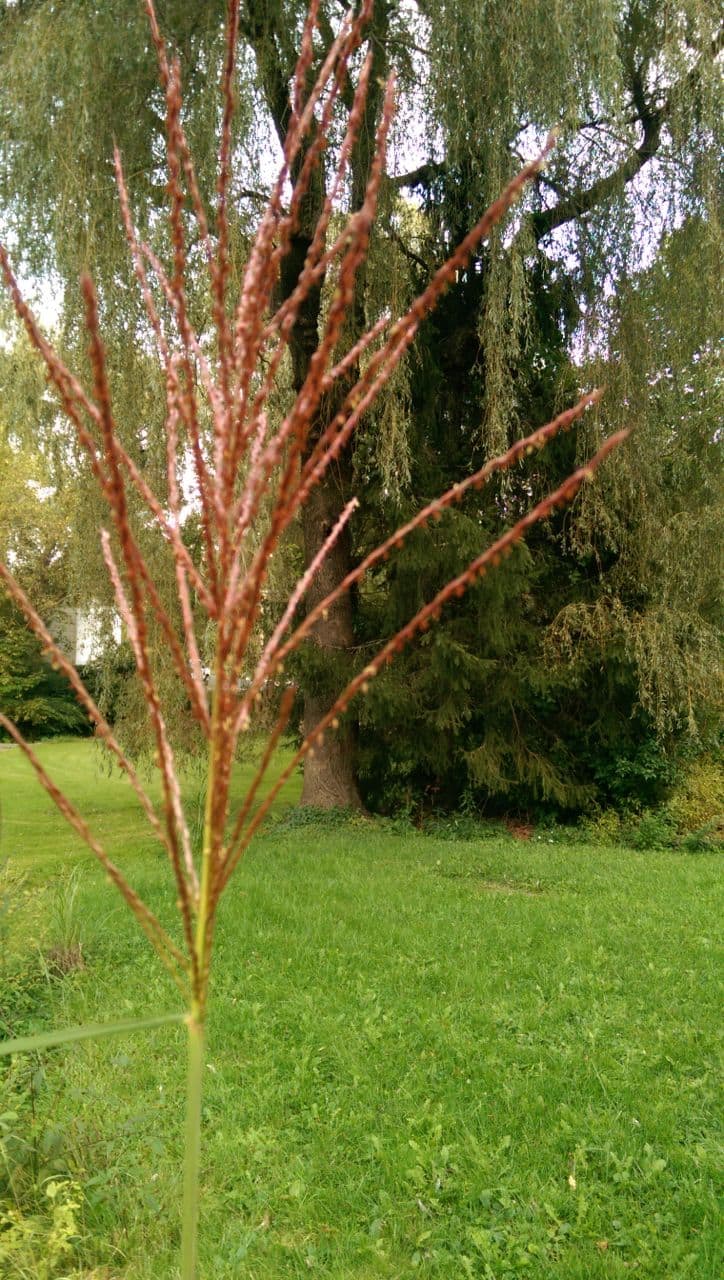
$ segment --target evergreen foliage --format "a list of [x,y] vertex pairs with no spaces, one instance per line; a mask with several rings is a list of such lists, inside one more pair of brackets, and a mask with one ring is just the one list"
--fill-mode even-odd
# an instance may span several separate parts
[[[0,601],[0,712],[13,720],[28,739],[66,733],[86,733],[90,731],[88,718],[78,705],[65,678],[53,669],[42,654],[39,645],[12,604],[4,596]],[[0,737],[7,738],[5,732],[0,728]]]
[[[473,591],[369,696],[361,732],[361,769],[369,803],[386,808],[466,804],[536,813],[602,806],[657,805],[677,779],[680,762],[715,743],[722,707],[722,455],[718,433],[721,380],[715,366],[715,326],[708,295],[703,223],[692,223],[669,237],[656,264],[623,288],[611,308],[615,315],[610,351],[595,361],[595,378],[609,387],[600,415],[609,425],[636,422],[633,439],[594,497],[585,494],[572,510],[539,528],[511,561]],[[432,592],[459,555],[461,561],[502,510],[511,516],[537,487],[552,484],[574,461],[576,444],[565,436],[542,454],[537,465],[472,498],[408,545],[360,605],[363,641],[395,626],[396,612]],[[448,315],[421,334],[420,366],[412,380],[422,399],[414,420],[419,423],[427,403],[440,404],[444,384],[446,413],[435,412],[438,436],[429,429],[414,450],[413,493],[460,478],[469,466],[460,428],[468,404],[480,404],[462,379],[459,390],[438,362]],[[580,372],[570,364],[555,314],[561,299],[537,284],[538,320],[528,331],[518,395],[534,423]],[[691,288],[689,308],[678,308],[674,289]]]

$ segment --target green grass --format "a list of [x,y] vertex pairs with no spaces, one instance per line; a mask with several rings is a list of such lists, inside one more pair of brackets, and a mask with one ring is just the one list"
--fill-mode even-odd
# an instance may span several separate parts
[[[201,1272],[204,1280],[316,1276],[337,1280],[476,1277],[481,1280],[619,1278],[719,1280],[724,1270],[715,1176],[722,1163],[716,1121],[721,959],[717,944],[722,898],[717,858],[497,839],[455,842],[405,835],[360,820],[337,826],[278,822],[256,841],[220,913],[205,1100]],[[71,1171],[83,1191],[82,1237],[58,1276],[162,1280],[175,1277],[185,1037],[166,1029],[122,1040],[89,1042],[44,1054],[44,1074],[33,1098],[40,1170]],[[38,998],[18,1014],[16,1031],[162,1012],[175,1006],[175,993],[95,866],[82,856],[83,876],[76,903],[86,967],[61,979],[48,976]],[[28,872],[35,895],[16,914],[15,946],[42,950],[54,942],[46,917],[62,870],[80,855],[15,751],[0,752],[1,854]],[[173,920],[173,896],[163,862],[150,846],[122,781],[99,777],[90,743],[44,744],[46,764],[92,816],[115,854],[164,920]],[[14,1061],[7,1087],[27,1110],[29,1064]]]

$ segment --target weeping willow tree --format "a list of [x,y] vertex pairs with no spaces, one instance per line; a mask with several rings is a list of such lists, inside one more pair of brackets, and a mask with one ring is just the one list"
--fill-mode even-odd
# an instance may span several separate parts
[[[571,556],[590,569],[586,588],[562,607],[543,639],[543,659],[558,672],[579,706],[580,746],[596,766],[593,777],[606,799],[659,799],[674,775],[679,758],[717,745],[721,728],[724,688],[721,642],[724,613],[724,457],[721,446],[722,394],[721,337],[722,311],[711,285],[722,269],[720,247],[707,220],[694,216],[664,238],[656,263],[623,284],[612,307],[615,318],[610,351],[591,362],[609,383],[612,419],[627,416],[638,424],[627,462],[611,478],[601,502],[583,502],[567,536]],[[598,686],[602,694],[597,709],[589,693]],[[604,716],[613,732],[600,732]]]
[[[345,338],[407,301],[547,130],[558,124],[561,138],[550,167],[507,225],[483,247],[420,336],[418,347],[305,517],[298,543],[309,561],[342,507],[354,471],[364,480],[364,506],[329,562],[323,591],[398,517],[547,416],[601,362],[607,367],[609,391],[597,430],[620,418],[639,427],[638,441],[611,471],[608,514],[591,498],[540,534],[494,583],[483,588],[367,702],[358,745],[351,725],[306,766],[305,799],[322,804],[358,804],[357,763],[370,802],[417,793],[459,802],[460,795],[579,804],[595,795],[596,779],[577,762],[598,738],[653,742],[658,752],[675,733],[698,734],[706,717],[697,692],[711,667],[714,616],[702,579],[692,597],[678,557],[670,475],[680,476],[674,506],[690,523],[686,552],[702,575],[708,559],[694,514],[708,508],[709,452],[700,444],[706,466],[687,465],[693,427],[686,369],[693,364],[709,395],[712,384],[710,351],[719,318],[696,303],[690,257],[673,249],[695,225],[707,249],[697,284],[717,262],[716,193],[719,7],[708,0],[661,3],[560,0],[521,4],[378,0],[369,25],[372,84],[341,205],[355,207],[366,182],[380,103],[374,86],[392,64],[398,71],[399,114],[382,210]],[[30,273],[52,283],[56,316],[67,346],[77,345],[77,275],[92,261],[123,399],[149,421],[144,467],[155,466],[154,380],[130,382],[128,350],[144,338],[125,272],[111,166],[114,139],[124,156],[134,217],[152,245],[160,234],[162,113],[144,16],[135,0],[112,0],[90,8],[83,0],[0,2],[0,199],[3,223]],[[511,517],[574,459],[576,444],[568,439],[527,474],[487,490],[409,545],[393,566],[318,627],[302,663],[306,721],[319,718],[349,667],[476,547],[499,516]],[[304,5],[293,0],[246,0],[241,21],[231,250],[239,269],[274,151],[284,140]],[[220,76],[223,0],[193,5],[167,0],[158,15],[183,64],[188,131],[208,204],[218,119],[209,81]],[[306,302],[291,343],[290,390],[302,384],[326,300],[324,282]],[[280,287],[290,289],[326,195],[329,178],[319,171]],[[87,557],[94,507],[84,500],[76,544],[87,590],[101,580]],[[689,317],[700,325],[695,344],[656,320],[654,313]],[[337,21],[338,7],[326,0],[320,5],[318,59]],[[645,558],[664,520],[670,532],[668,554]],[[340,136],[355,86],[347,85],[331,137]],[[660,407],[674,387],[681,398],[677,417]],[[207,300],[201,293],[189,301],[201,329]],[[618,709],[613,717],[584,715],[590,704]],[[693,623],[682,625],[693,598]]]

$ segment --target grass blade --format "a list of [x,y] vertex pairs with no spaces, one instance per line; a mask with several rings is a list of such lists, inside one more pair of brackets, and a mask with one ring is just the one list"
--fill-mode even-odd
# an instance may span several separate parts
[[110,1035],[121,1035],[135,1031],[151,1029],[166,1025],[183,1023],[187,1016],[183,1011],[142,1018],[103,1024],[87,1024],[62,1030],[56,1030],[40,1033],[36,1035],[0,1041],[0,1056],[15,1053],[34,1051],[91,1038],[97,1038]]

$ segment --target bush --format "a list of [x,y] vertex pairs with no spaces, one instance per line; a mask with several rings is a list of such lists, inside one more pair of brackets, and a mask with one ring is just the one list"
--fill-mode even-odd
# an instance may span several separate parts
[[681,847],[684,851],[693,853],[702,852],[715,852],[724,848],[724,819],[719,818],[695,831],[686,835],[681,842]]
[[[79,1186],[70,1180],[49,1180],[43,1188],[43,1204],[38,1211],[26,1214],[16,1206],[0,1209],[0,1269],[4,1275],[34,1276],[39,1280],[54,1280],[68,1275],[67,1266],[71,1263],[79,1238],[78,1213],[82,1202]],[[4,1263],[13,1270],[2,1270]]]
[[675,755],[665,750],[643,717],[639,716],[631,721],[631,736],[626,738],[623,731],[597,751],[591,742],[586,743],[585,750],[591,753],[591,763],[600,803],[613,805],[620,810],[644,808],[653,810],[663,803],[678,778],[678,767]]
[[724,825],[724,761],[704,755],[692,762],[673,791],[667,806],[678,832],[685,835],[698,832],[707,827],[716,828],[717,823]]
[[614,809],[604,809],[596,812],[582,822],[580,832],[586,842],[595,845],[614,845],[622,842],[623,832],[623,822],[619,813]]
[[[32,739],[63,734],[88,734],[91,730],[89,717],[78,704],[72,689],[65,677],[53,668],[42,652],[40,643],[25,626],[8,598],[0,597],[0,711],[14,721],[25,736]],[[0,727],[0,740],[6,740],[7,734]]]
[[652,850],[672,847],[675,842],[675,824],[665,809],[656,811],[646,810],[626,832],[626,842],[636,850]]

